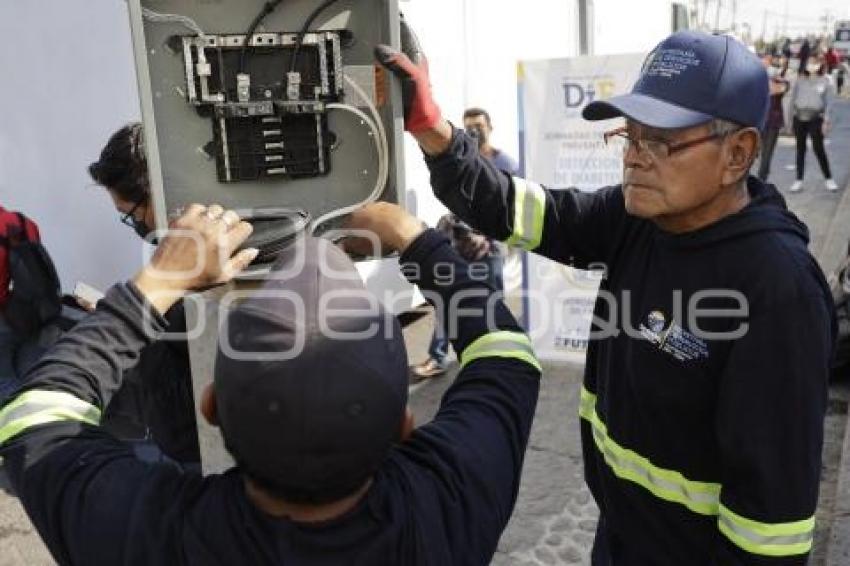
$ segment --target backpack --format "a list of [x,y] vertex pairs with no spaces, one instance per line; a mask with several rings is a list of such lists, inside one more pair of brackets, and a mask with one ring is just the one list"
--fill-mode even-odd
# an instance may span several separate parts
[[833,368],[845,368],[850,366],[850,246],[848,246],[848,253],[828,281],[830,286],[836,311],[838,330]]
[[8,229],[6,236],[0,236],[0,244],[8,249],[8,266],[11,282],[10,295],[3,311],[4,318],[11,328],[25,337],[33,336],[43,327],[58,316],[61,310],[60,282],[54,265],[43,245],[38,241],[29,239],[26,228],[26,219],[23,214],[17,213],[20,224],[20,230]]

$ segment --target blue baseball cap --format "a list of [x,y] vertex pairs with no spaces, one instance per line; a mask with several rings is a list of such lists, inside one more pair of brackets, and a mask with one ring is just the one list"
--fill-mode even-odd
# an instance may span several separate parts
[[590,103],[583,109],[583,117],[588,120],[603,120],[618,117],[625,117],[651,127],[670,129],[685,128],[705,123],[713,119],[724,119],[741,125],[763,129],[769,105],[769,79],[763,63],[741,43],[732,37],[692,31],[680,31],[663,40],[646,58],[638,80],[630,93]]

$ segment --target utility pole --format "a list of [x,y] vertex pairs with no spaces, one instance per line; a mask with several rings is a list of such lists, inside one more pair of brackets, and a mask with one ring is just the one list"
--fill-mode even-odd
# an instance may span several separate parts
[[737,12],[738,4],[737,0],[732,0],[732,21],[731,28],[733,33],[737,33],[738,26],[737,25]]
[[788,8],[789,8],[788,4],[788,0],[785,1],[783,20],[783,36],[788,38],[788,21],[789,17]]
[[691,0],[691,19],[692,25],[696,26],[699,30],[699,0]]
[[720,26],[719,25],[721,8],[722,4],[722,0],[716,0],[716,11],[715,16],[714,31],[716,32],[720,30]]
[[824,10],[824,15],[821,19],[823,20],[824,24],[824,35],[829,35],[830,29],[830,25],[832,18],[831,12],[828,8]]
[[578,4],[579,36],[579,55],[589,55],[593,54],[593,39],[592,35],[593,25],[593,0],[577,0]]
[[763,19],[761,36],[763,41],[766,41],[766,31],[767,25],[768,11],[764,9],[763,14]]
[[[470,55],[470,43],[469,32],[470,28],[468,24],[468,5],[467,0],[462,0],[461,9],[461,15],[463,34],[463,57],[464,77],[469,77]],[[463,100],[464,108],[469,108],[469,93],[468,80],[462,81],[463,87]]]

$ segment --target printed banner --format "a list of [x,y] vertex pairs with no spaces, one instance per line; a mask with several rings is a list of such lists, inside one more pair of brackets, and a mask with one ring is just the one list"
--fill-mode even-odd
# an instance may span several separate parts
[[[645,56],[641,54],[622,55],[521,62],[518,67],[518,80],[521,162],[523,176],[552,189],[576,188],[583,191],[595,191],[605,186],[619,184],[622,179],[622,154],[620,149],[605,147],[603,133],[620,125],[618,119],[591,123],[581,117],[582,110],[590,102],[628,92],[638,77]],[[575,270],[528,253],[525,262],[526,321],[540,359],[581,363],[585,359],[592,313],[599,282],[599,273]]]

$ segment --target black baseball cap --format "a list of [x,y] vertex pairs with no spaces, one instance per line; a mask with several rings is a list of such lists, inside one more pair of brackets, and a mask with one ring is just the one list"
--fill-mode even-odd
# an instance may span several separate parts
[[590,103],[583,109],[583,118],[590,120],[601,120],[619,117],[626,117],[648,126],[667,129],[685,128],[705,123],[714,119],[724,119],[741,125],[763,129],[769,105],[769,79],[763,63],[741,43],[732,37],[693,31],[680,31],[669,36],[648,55],[638,80],[630,93]]
[[408,363],[401,329],[395,317],[388,314],[367,291],[350,258],[329,241],[303,235],[281,252],[267,281],[243,301],[224,308],[214,375],[217,411],[225,443],[242,471],[274,494],[295,503],[324,503],[341,499],[362,487],[382,462],[390,447],[399,440],[407,401]]

